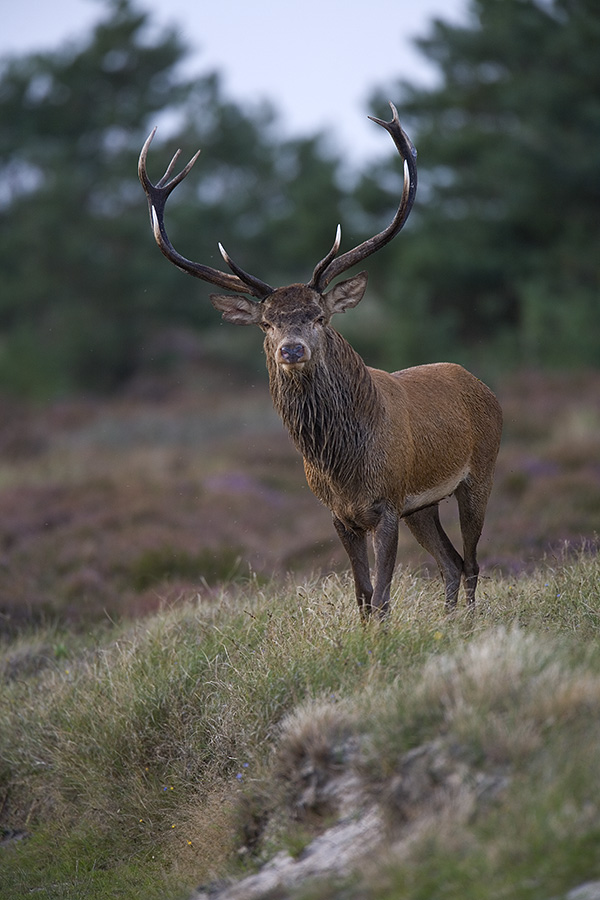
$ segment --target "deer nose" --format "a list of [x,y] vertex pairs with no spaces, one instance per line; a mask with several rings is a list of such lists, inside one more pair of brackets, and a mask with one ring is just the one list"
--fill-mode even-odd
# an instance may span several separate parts
[[286,364],[294,364],[305,361],[308,357],[307,349],[304,343],[297,342],[282,344],[279,349],[279,355],[282,361]]

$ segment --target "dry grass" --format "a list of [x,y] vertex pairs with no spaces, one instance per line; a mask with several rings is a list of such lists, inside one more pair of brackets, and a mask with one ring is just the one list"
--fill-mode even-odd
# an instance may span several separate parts
[[[568,877],[594,874],[586,848],[600,826],[595,758],[600,717],[600,655],[597,637],[600,568],[597,557],[583,554],[517,580],[488,579],[478,612],[445,616],[440,587],[428,579],[400,573],[393,587],[394,605],[389,625],[361,627],[348,578],[233,585],[206,600],[195,596],[134,625],[82,638],[40,630],[28,645],[24,637],[4,648],[0,661],[5,678],[0,706],[2,826],[12,834],[22,830],[33,836],[0,856],[0,885],[15,898],[27,895],[19,873],[28,873],[29,886],[48,883],[30,867],[61,863],[64,883],[78,883],[69,866],[75,852],[95,872],[112,872],[112,884],[126,884],[142,866],[152,882],[144,896],[165,897],[249,865],[282,847],[296,853],[353,803],[381,802],[391,831],[372,885],[357,887],[356,897],[386,897],[399,879],[407,884],[433,852],[443,874],[458,851],[500,884],[509,857],[520,852],[522,879],[547,851],[544,841],[560,839]],[[96,874],[86,882],[86,897],[114,896]],[[543,818],[527,839],[523,823]]]

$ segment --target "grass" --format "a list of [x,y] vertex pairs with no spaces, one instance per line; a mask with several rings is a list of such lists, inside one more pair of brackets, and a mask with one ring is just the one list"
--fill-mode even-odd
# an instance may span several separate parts
[[[365,741],[359,760],[350,763],[382,806],[395,842],[402,845],[409,819],[421,824],[402,853],[389,846],[358,881],[344,885],[349,898],[482,897],[547,898],[600,875],[596,849],[600,833],[600,784],[596,761],[600,729],[600,563],[585,552],[518,578],[485,580],[478,613],[444,616],[441,587],[428,579],[400,573],[394,586],[394,609],[388,626],[361,627],[347,578],[229,585],[210,601],[194,597],[129,626],[103,627],[85,636],[40,629],[2,645],[0,670],[5,675],[0,703],[0,803],[5,840],[0,849],[0,894],[18,900],[38,891],[49,897],[179,897],[199,884],[255,866],[264,856],[284,847],[296,855],[331,818],[332,810],[316,800],[306,803],[302,773],[309,758],[313,771],[334,773],[345,767],[345,741]],[[433,747],[433,769],[460,783],[460,799],[436,802],[428,790],[398,788],[399,773],[412,771],[409,752]],[[307,896],[336,896],[337,887],[325,881]],[[477,792],[484,785],[495,799],[481,808]]]

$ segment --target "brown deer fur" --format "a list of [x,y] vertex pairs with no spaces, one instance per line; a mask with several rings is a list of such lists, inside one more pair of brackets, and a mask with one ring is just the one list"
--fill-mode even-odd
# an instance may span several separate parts
[[[446,604],[454,607],[463,574],[469,603],[474,601],[477,576],[476,548],[481,532],[501,435],[502,414],[496,398],[484,384],[458,365],[444,363],[415,367],[391,374],[368,367],[347,341],[329,323],[331,316],[359,303],[366,286],[365,272],[322,294],[302,284],[277,289],[259,304],[242,297],[213,295],[210,299],[226,320],[238,324],[259,324],[266,333],[264,343],[272,400],[303,459],[310,490],[333,512],[335,527],[351,561],[359,607],[366,613],[375,608],[383,614],[388,610],[391,580],[396,556],[398,521],[402,517],[420,544],[435,557],[446,583]],[[438,501],[453,493],[457,496],[464,546],[464,562],[443,530],[438,517]],[[370,582],[366,537],[373,534],[375,555],[375,589]],[[300,360],[291,363],[281,354],[284,347],[302,348]]]

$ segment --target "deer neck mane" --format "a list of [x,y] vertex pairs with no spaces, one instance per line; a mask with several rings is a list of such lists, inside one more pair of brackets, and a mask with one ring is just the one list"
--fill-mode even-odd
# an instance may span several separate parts
[[372,442],[377,422],[383,413],[380,400],[368,369],[363,360],[343,337],[333,329],[326,328],[324,351],[305,368],[296,372],[281,372],[273,359],[267,356],[271,396],[274,406],[306,463],[341,485],[355,479],[364,468],[365,452]]

